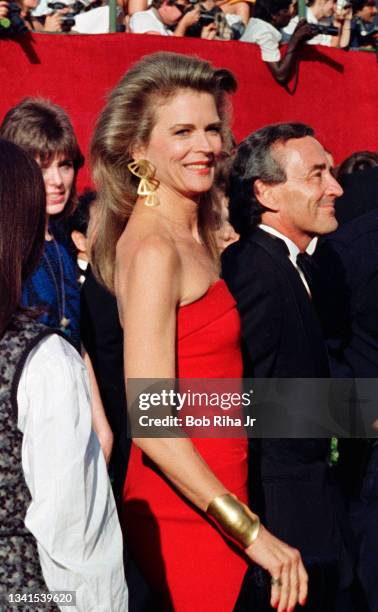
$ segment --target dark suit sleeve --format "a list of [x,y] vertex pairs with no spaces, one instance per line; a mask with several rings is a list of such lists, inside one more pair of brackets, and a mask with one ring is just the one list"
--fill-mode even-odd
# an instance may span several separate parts
[[268,377],[273,375],[275,363],[280,349],[280,342],[282,330],[282,311],[279,284],[268,258],[257,252],[249,253],[239,253],[234,250],[227,249],[222,258],[222,275],[235,299],[241,318],[242,330],[243,353],[245,368],[245,376],[262,377]]
[[348,275],[349,259],[348,251],[342,243],[327,238],[320,243],[315,255],[319,270],[319,282],[316,292],[313,297],[314,305],[321,320],[325,337],[333,345],[348,335],[351,323],[351,293]]

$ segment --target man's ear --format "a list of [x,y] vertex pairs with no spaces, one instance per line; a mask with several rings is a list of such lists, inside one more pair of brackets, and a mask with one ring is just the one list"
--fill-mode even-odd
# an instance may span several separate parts
[[275,185],[270,184],[263,181],[258,178],[254,183],[253,187],[254,195],[260,204],[265,208],[273,211],[277,211],[278,207],[276,203],[275,190]]

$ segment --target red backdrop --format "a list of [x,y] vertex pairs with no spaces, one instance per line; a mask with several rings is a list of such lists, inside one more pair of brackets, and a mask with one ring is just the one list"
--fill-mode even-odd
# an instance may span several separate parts
[[[297,89],[293,95],[275,83],[267,68],[261,60],[258,47],[247,43],[204,41],[186,38],[116,34],[100,35],[74,35],[70,36],[41,34],[15,41],[0,40],[0,81],[1,85],[0,120],[8,108],[27,95],[42,95],[63,106],[70,114],[84,152],[87,148],[96,117],[104,104],[107,94],[130,65],[143,55],[159,50],[166,50],[198,55],[211,61],[216,65],[231,68],[237,76],[239,88],[234,98],[234,130],[239,140],[256,128],[271,122],[295,120],[308,123],[314,127],[320,140],[332,151],[337,162],[356,150],[377,148],[376,94],[378,81],[375,54],[308,46],[303,50]],[[84,168],[79,181],[81,187],[89,183],[88,170]]]

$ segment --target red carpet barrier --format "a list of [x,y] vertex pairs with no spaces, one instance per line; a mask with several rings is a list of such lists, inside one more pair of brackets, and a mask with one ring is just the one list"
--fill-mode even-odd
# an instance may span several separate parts
[[[159,50],[163,50],[195,54],[234,71],[239,81],[239,89],[234,98],[234,131],[239,140],[251,131],[267,123],[294,120],[308,123],[315,128],[319,138],[334,155],[337,162],[356,150],[377,148],[376,93],[378,84],[375,54],[306,46],[302,53],[298,83],[295,93],[291,94],[274,82],[267,68],[260,59],[259,48],[249,43],[204,41],[186,38],[116,34],[108,35],[73,35],[69,36],[41,34],[32,37],[27,35],[19,41],[0,40],[0,81],[1,85],[0,112],[1,119],[8,108],[27,95],[39,95],[50,98],[64,107],[71,117],[85,153],[95,120],[106,99],[106,95],[130,65],[143,55]],[[88,183],[88,170],[83,170],[80,179],[80,187]]]

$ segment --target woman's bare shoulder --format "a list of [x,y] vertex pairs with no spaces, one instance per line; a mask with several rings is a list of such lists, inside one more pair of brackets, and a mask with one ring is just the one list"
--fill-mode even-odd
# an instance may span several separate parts
[[157,232],[147,229],[136,234],[122,236],[118,242],[116,250],[116,266],[120,265],[134,268],[153,268],[167,266],[178,265],[180,261],[180,255],[175,241],[169,233],[163,231]]
[[181,283],[181,259],[179,251],[175,242],[169,234],[163,231],[156,233],[152,231],[145,230],[137,234],[122,236],[117,245],[115,270],[116,290],[117,294],[124,294],[142,282],[146,291],[147,286],[152,290],[157,284],[161,289],[170,287],[170,292],[179,293],[179,287]]

